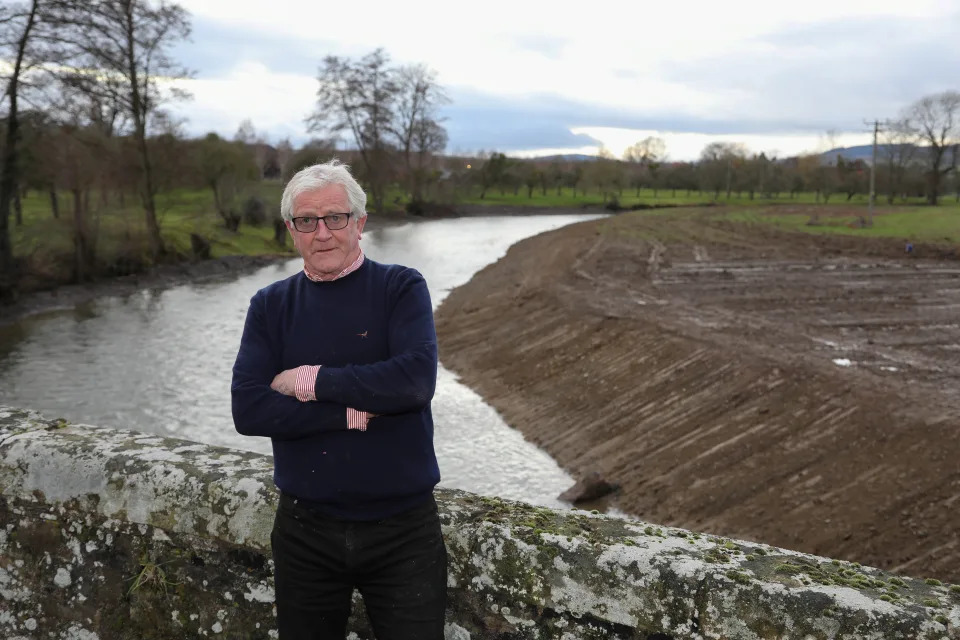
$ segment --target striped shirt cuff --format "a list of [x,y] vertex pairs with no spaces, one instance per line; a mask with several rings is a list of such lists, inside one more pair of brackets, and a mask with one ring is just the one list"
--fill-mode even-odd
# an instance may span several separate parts
[[369,413],[363,411],[359,411],[348,407],[346,410],[346,414],[348,429],[354,429],[366,432],[368,419],[371,417]]
[[317,374],[321,366],[304,365],[297,368],[296,380],[294,390],[295,396],[300,402],[316,401],[315,389]]

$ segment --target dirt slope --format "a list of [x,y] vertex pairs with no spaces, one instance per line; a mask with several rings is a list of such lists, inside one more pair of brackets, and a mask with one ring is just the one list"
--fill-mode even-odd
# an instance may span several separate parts
[[510,423],[577,476],[596,468],[623,487],[613,504],[650,521],[747,538],[919,575],[960,582],[960,392],[960,262],[904,259],[900,242],[804,236],[721,222],[709,214],[676,212],[668,215],[634,214],[571,226],[523,242],[448,297],[436,314],[442,361],[497,408]]

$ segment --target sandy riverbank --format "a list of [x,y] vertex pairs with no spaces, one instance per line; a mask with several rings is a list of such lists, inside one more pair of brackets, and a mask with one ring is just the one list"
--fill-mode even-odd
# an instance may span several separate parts
[[665,215],[630,214],[571,226],[520,242],[502,259],[450,294],[436,314],[442,361],[502,413],[505,419],[577,476],[595,468],[623,487],[613,504],[650,521],[736,536],[861,562],[914,575],[960,581],[960,444],[955,431],[960,419],[960,325],[956,325],[955,302],[960,292],[960,262],[904,258],[900,241],[801,235],[722,222],[703,211]]

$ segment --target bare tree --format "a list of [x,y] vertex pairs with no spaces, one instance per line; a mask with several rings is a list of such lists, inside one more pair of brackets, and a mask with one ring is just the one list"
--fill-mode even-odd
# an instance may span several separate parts
[[251,145],[258,141],[258,135],[251,119],[245,118],[239,125],[234,137],[235,141]]
[[654,188],[656,198],[657,180],[657,173],[666,156],[666,144],[660,137],[649,136],[644,139],[633,144],[624,151],[623,159],[637,168],[632,172],[638,195],[640,195],[640,191],[647,183]]
[[938,201],[941,178],[951,173],[957,165],[957,148],[960,143],[960,92],[948,91],[922,98],[912,105],[907,112],[917,129],[919,139],[928,146],[928,179],[927,202],[932,205],[936,205]]
[[378,49],[355,62],[343,57],[329,56],[325,58],[318,77],[317,110],[306,119],[310,132],[337,135],[347,131],[353,138],[365,169],[364,174],[373,199],[374,210],[382,213],[389,174],[388,157],[389,146],[387,139],[393,126],[395,111],[395,103],[399,88],[396,71],[388,66],[389,58],[383,49]]
[[666,155],[666,146],[664,140],[658,137],[650,136],[635,143],[626,149],[624,153],[624,160],[635,163],[644,164],[663,161]]
[[37,43],[42,40],[44,25],[41,0],[34,0],[21,5],[8,5],[0,7],[0,44],[4,57],[11,60],[11,69],[6,79],[5,97],[8,101],[5,136],[0,169],[0,300],[14,295],[16,276],[9,229],[11,204],[19,190],[20,110],[19,99],[24,76],[32,66],[43,60],[43,56],[37,56]]
[[279,141],[276,146],[277,156],[277,162],[282,177],[287,165],[294,154],[294,150],[288,137],[284,139]]
[[917,148],[914,143],[918,132],[907,117],[903,117],[895,121],[888,122],[882,132],[883,144],[881,148],[887,169],[888,203],[892,204],[897,195],[902,192],[904,177],[907,168],[913,160],[916,154]]
[[448,136],[445,128],[435,120],[428,118],[424,118],[415,123],[411,148],[414,163],[407,169],[411,174],[411,196],[415,201],[422,198],[422,192],[427,176],[431,155],[444,151],[448,142]]
[[480,199],[484,198],[488,190],[493,187],[498,186],[502,188],[511,163],[504,153],[492,152],[487,156],[481,152],[478,159],[482,162],[479,171],[475,172],[480,182],[481,190]]
[[711,142],[702,150],[700,158],[700,173],[706,187],[714,192],[714,199],[719,198],[720,191],[725,188],[728,200],[734,185],[735,171],[744,161],[747,154],[746,148],[741,143],[719,142]]
[[55,173],[56,183],[69,192],[72,211],[71,222],[71,232],[74,250],[73,277],[74,282],[82,282],[94,276],[99,220],[91,206],[90,192],[100,176],[106,138],[96,128],[90,127],[81,128],[70,125],[66,125],[59,128],[53,139],[54,144],[50,146],[51,156],[47,159]]
[[162,92],[158,81],[188,77],[190,72],[171,57],[170,48],[177,42],[188,38],[191,30],[188,13],[177,4],[163,0],[49,0],[60,8],[64,17],[65,37],[75,56],[75,66],[64,74],[65,81],[108,105],[117,104],[132,124],[132,136],[137,147],[140,165],[140,195],[144,210],[150,253],[155,259],[164,253],[155,200],[157,191],[147,138],[150,121],[165,100],[187,97],[183,91],[171,87]]
[[585,176],[589,184],[597,188],[597,192],[601,195],[605,205],[614,208],[619,205],[618,193],[622,192],[623,180],[623,167],[608,149],[602,146],[597,150],[596,160],[586,165]]
[[259,174],[259,169],[247,145],[241,141],[230,142],[222,139],[215,133],[210,133],[198,143],[196,153],[197,175],[212,192],[217,212],[221,217],[227,230],[237,231],[241,219],[234,206],[234,200],[240,188]]
[[[445,148],[447,140],[446,130],[441,126],[437,113],[439,106],[451,102],[437,82],[435,72],[423,64],[401,67],[397,73],[398,88],[395,112],[395,122],[392,129],[402,152],[412,201],[419,201],[422,196],[420,192],[422,180],[423,161],[427,153],[441,151]],[[414,157],[419,161],[414,167]]]
[[253,122],[249,119],[243,119],[234,135],[234,141],[242,143],[249,149],[257,168],[260,180],[270,175],[277,176],[281,171],[282,165],[279,159],[277,149],[268,144],[266,137],[255,129]]

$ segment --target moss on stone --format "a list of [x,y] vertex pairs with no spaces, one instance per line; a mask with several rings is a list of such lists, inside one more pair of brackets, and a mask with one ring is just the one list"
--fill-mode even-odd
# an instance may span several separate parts
[[739,571],[731,570],[727,571],[725,575],[732,580],[740,584],[749,584],[752,582],[752,578],[745,573]]
[[[936,596],[953,604],[955,591],[912,580],[900,580],[873,569],[729,539],[573,511],[563,512],[449,490],[438,490],[441,518],[448,546],[451,614],[457,625],[476,638],[498,636],[506,640],[558,640],[562,638],[722,637],[732,639],[893,637],[940,640],[944,632],[930,633],[933,612],[950,617],[960,614],[960,606],[940,604],[932,613],[920,605]],[[43,623],[40,635],[56,637],[70,620],[102,620],[114,612],[131,638],[202,636],[214,624],[222,625],[222,637],[266,638],[273,624],[266,537],[250,536],[238,521],[273,519],[269,464],[248,453],[228,473],[223,465],[199,462],[237,453],[176,443],[185,453],[165,453],[167,439],[80,428],[37,433],[21,440],[22,459],[0,459],[4,496],[0,509],[19,510],[11,521],[39,522],[41,512],[59,519],[45,543],[9,544],[18,535],[32,537],[36,526],[8,531],[1,554],[17,554],[35,574],[37,594],[52,582],[57,568],[68,568],[75,580],[52,597],[86,595],[87,603]],[[24,479],[43,475],[30,467],[34,460],[52,461],[48,467],[75,474],[72,481],[42,485],[42,503],[35,503],[27,488],[17,494]],[[91,468],[74,462],[97,460],[99,478],[76,475]],[[131,576],[142,575],[141,586],[126,596]],[[101,637],[119,637],[103,621],[98,629]],[[77,486],[102,488],[96,501]],[[49,568],[42,560],[46,547],[54,559]],[[254,620],[261,622],[261,631],[248,633]]]

